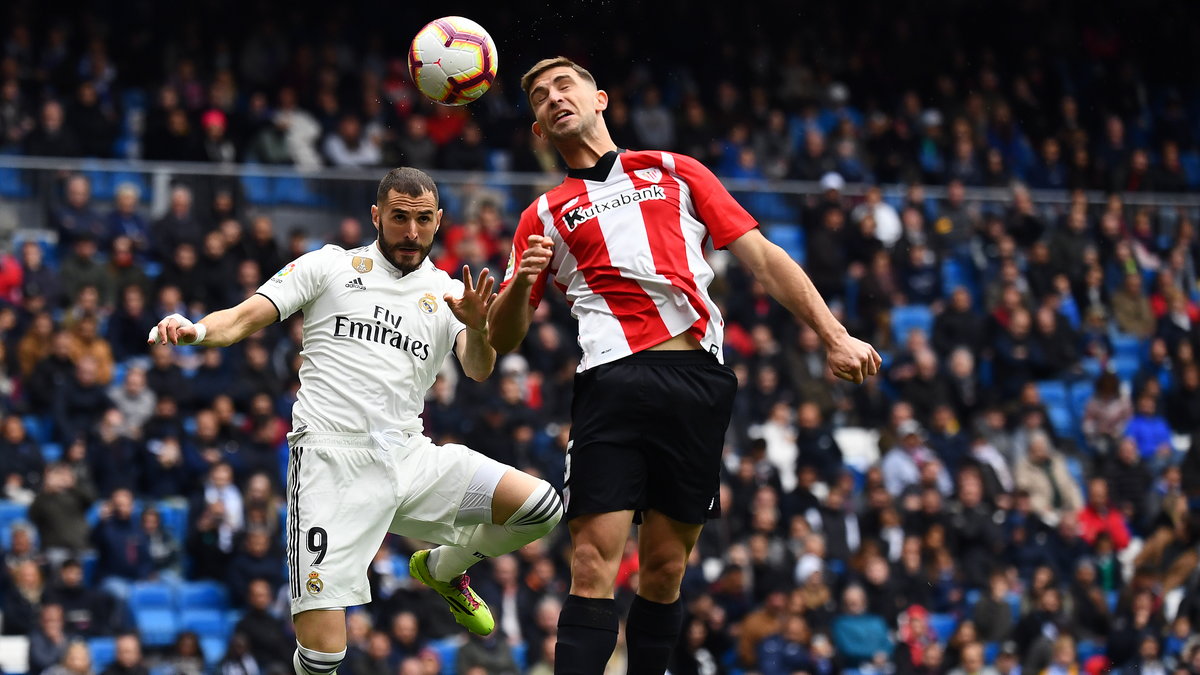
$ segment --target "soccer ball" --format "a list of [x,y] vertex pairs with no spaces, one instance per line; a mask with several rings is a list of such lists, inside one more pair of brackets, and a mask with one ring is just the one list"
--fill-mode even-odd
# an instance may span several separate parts
[[489,35],[477,22],[462,17],[450,16],[434,20],[421,29],[413,39],[408,56],[409,71],[413,81],[423,94],[434,101],[447,105],[463,105],[476,99],[489,89],[495,78],[498,66],[496,45]]

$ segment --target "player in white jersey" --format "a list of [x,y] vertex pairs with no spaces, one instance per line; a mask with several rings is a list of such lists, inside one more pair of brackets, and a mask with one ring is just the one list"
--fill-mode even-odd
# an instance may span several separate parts
[[298,642],[293,661],[297,674],[334,674],[346,650],[345,608],[370,602],[367,568],[388,531],[441,545],[414,553],[409,565],[412,575],[441,594],[458,622],[477,634],[489,634],[495,626],[489,608],[471,589],[465,571],[473,562],[512,551],[550,532],[561,517],[561,500],[549,484],[454,443],[438,447],[423,435],[420,419],[425,395],[447,355],[454,350],[468,377],[481,381],[491,374],[497,356],[488,341],[487,313],[494,299],[493,280],[485,268],[475,280],[464,265],[462,281],[453,280],[427,260],[441,219],[435,182],[418,169],[403,168],[390,171],[381,182],[371,214],[379,235],[375,243],[348,251],[331,244],[290,262],[240,305],[212,313],[195,323],[175,313],[150,330],[148,342],[228,346],[299,310],[304,314],[300,386],[289,440],[287,550],[292,613]]

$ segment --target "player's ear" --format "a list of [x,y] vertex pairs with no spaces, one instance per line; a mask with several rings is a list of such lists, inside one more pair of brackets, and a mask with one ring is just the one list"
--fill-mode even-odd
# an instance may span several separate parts
[[442,221],[443,209],[439,208],[435,215],[435,234],[439,228]]
[[545,137],[540,124],[538,121],[534,121],[531,126],[532,133],[540,139],[544,139]]
[[609,101],[609,96],[605,90],[597,90],[596,95],[596,111],[603,111],[607,109]]
[[371,221],[375,228],[378,230],[380,226],[379,217],[379,211],[378,206],[373,204],[371,207]]

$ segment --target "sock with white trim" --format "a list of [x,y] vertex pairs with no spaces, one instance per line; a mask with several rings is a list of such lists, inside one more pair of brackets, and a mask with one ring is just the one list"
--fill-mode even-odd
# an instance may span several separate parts
[[474,533],[463,546],[439,546],[430,553],[427,564],[433,577],[440,581],[450,581],[462,574],[473,564],[485,558],[500,556],[515,550],[549,533],[557,525],[563,514],[562,503],[557,493],[549,483],[541,481],[539,486],[502,526],[488,523],[478,525]]
[[293,665],[297,675],[335,675],[339,666],[346,656],[346,648],[337,653],[329,653],[308,649],[298,643],[293,656]]

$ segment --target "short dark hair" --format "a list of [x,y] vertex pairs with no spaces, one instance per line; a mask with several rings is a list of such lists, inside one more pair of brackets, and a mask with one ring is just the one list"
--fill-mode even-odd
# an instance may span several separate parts
[[411,167],[399,167],[388,172],[381,181],[378,188],[376,198],[376,205],[381,205],[386,201],[387,195],[391,190],[413,197],[418,197],[425,192],[429,192],[434,196],[435,204],[439,203],[438,192],[436,184],[429,175],[418,169]]
[[528,98],[535,79],[544,72],[552,68],[563,67],[572,68],[578,75],[596,87],[596,81],[589,71],[563,55],[551,58],[543,59],[532,66],[521,78],[521,87]]

